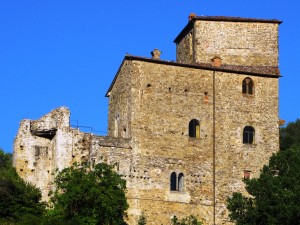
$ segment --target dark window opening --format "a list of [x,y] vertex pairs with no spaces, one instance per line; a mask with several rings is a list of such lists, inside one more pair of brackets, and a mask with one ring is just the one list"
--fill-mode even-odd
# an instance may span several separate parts
[[244,79],[242,85],[242,93],[248,95],[253,95],[254,93],[254,83],[252,79],[248,77]]
[[254,144],[255,131],[253,127],[251,126],[246,126],[243,131],[243,143],[246,144]]
[[250,179],[251,177],[251,171],[247,170],[244,170],[244,179]]
[[177,181],[177,176],[175,172],[174,171],[171,175],[170,180],[170,190],[172,191],[176,191],[177,189],[177,183],[176,179]]
[[200,138],[200,124],[198,120],[194,119],[190,121],[189,124],[189,137],[198,138]]
[[35,146],[35,156],[38,157],[40,155],[41,151],[41,150],[40,146]]

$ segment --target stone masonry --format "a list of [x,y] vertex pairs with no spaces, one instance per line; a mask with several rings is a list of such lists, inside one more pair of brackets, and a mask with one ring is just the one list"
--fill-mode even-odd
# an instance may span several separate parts
[[204,224],[230,224],[226,207],[226,199],[235,191],[245,192],[242,178],[257,177],[263,165],[267,163],[270,156],[279,149],[278,82],[280,75],[278,67],[278,26],[281,22],[277,20],[269,20],[232,17],[219,17],[197,16],[193,14],[189,18],[189,22],[174,41],[177,47],[177,62],[160,60],[160,50],[154,50],[151,58],[126,55],[106,95],[109,100],[108,136],[99,136],[72,128],[69,123],[70,113],[66,107],[58,108],[36,121],[23,120],[14,143],[14,164],[21,177],[34,184],[42,190],[44,201],[49,199],[48,192],[54,188],[52,183],[56,172],[77,162],[88,161],[92,163],[103,162],[115,165],[115,169],[127,182],[127,196],[130,207],[128,211],[128,224],[136,225],[140,215],[144,214],[149,224],[170,224],[170,219],[175,215],[180,218],[192,214],[203,220]]

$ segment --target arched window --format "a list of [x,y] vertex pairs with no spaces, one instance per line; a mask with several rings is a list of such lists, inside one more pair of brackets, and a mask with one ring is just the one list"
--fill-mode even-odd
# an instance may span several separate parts
[[198,138],[200,138],[200,125],[198,120],[194,119],[190,121],[189,124],[189,137]]
[[170,178],[170,190],[172,191],[176,191],[177,189],[177,176],[175,172],[172,172]]
[[242,83],[242,93],[248,95],[253,95],[254,93],[254,83],[252,79],[248,77],[244,79]]
[[243,131],[243,143],[246,144],[254,144],[255,130],[252,126],[246,126]]
[[173,191],[178,191],[180,192],[184,191],[184,175],[183,173],[179,173],[178,178],[176,172],[172,172],[170,178],[170,190]]
[[182,192],[184,189],[184,174],[182,173],[180,173],[178,177],[178,191]]

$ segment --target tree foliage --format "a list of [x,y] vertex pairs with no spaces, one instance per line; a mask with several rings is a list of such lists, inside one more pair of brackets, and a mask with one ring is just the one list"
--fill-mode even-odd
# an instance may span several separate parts
[[191,215],[189,216],[181,219],[181,220],[179,219],[175,216],[171,219],[172,225],[202,225],[202,222],[198,221],[198,220],[195,216]]
[[45,211],[45,205],[40,202],[41,198],[41,191],[32,185],[27,183],[22,179],[20,178],[15,169],[12,165],[12,155],[8,153],[4,153],[3,149],[0,149],[0,224],[9,223],[21,223],[25,218],[32,217],[38,217],[42,216]]
[[294,122],[290,122],[286,127],[282,127],[280,130],[280,149],[283,150],[287,149],[295,145],[298,146],[300,146],[300,120],[298,119]]
[[230,212],[229,218],[238,225],[251,225],[255,224],[266,225],[279,225],[283,224],[296,225],[300,224],[300,160],[300,146],[293,146],[292,148],[286,149],[275,154],[270,158],[269,165],[265,165],[262,170],[260,177],[249,180],[245,180],[246,185],[246,189],[250,195],[249,197],[244,196],[240,193],[234,193],[232,197],[228,200],[228,208]]
[[54,208],[50,213],[52,214],[52,218],[56,218],[76,224],[93,225],[107,224],[114,225],[126,224],[124,220],[125,211],[128,207],[127,201],[125,196],[126,186],[125,182],[117,173],[113,171],[111,166],[101,163],[92,168],[87,164],[75,165],[61,171],[56,177],[55,182],[57,188],[52,199]]

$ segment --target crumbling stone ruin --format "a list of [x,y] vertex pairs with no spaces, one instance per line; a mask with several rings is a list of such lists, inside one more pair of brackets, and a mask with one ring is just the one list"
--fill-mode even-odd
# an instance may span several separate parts
[[127,196],[130,207],[128,211],[128,223],[134,225],[142,213],[146,216],[148,224],[169,224],[173,215],[180,217],[193,214],[202,219],[205,224],[230,224],[226,207],[226,199],[235,191],[245,192],[242,178],[257,177],[263,165],[267,163],[270,156],[279,149],[278,86],[279,71],[278,66],[278,27],[281,22],[277,20],[254,19],[234,17],[197,16],[191,13],[188,23],[174,40],[177,49],[176,62],[161,60],[159,50],[154,50],[151,58],[126,55],[106,94],[109,100],[108,136],[100,136],[90,133],[85,133],[70,127],[70,111],[64,107],[56,109],[37,120],[22,120],[14,145],[14,164],[21,177],[39,187],[43,194],[43,199],[47,200],[49,191],[53,188],[52,183],[55,172],[71,165],[75,162],[88,161],[92,163],[103,162],[115,165],[115,169],[127,182]]

